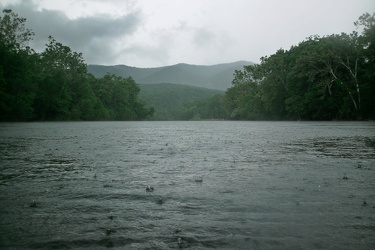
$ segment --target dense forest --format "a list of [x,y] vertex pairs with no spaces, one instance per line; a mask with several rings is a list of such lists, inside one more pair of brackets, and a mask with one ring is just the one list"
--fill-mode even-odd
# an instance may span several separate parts
[[[180,84],[174,84],[163,83],[159,84],[138,84],[141,90],[140,92],[139,99],[145,103],[150,107],[154,107],[155,111],[152,120],[190,120],[191,118],[185,114],[186,112],[185,108],[188,104],[201,101],[205,102],[209,98],[215,95],[223,95],[224,91]],[[195,119],[199,120],[200,116],[196,116]]]
[[[261,64],[245,66],[243,70],[235,71],[232,87],[227,90],[224,98],[215,97],[202,101],[192,103],[185,108],[185,119],[194,119],[198,117],[205,119],[218,119],[222,118],[244,120],[356,120],[375,119],[375,14],[365,13],[355,23],[356,30],[349,34],[342,33],[323,37],[313,36],[287,50],[280,49],[274,54],[261,58]],[[221,112],[206,111],[213,107]],[[357,31],[361,29],[361,35]]]
[[34,33],[25,26],[26,19],[20,17],[10,10],[4,10],[3,15],[0,19],[0,121],[87,120],[140,120],[152,116],[153,108],[146,109],[143,103],[139,102],[138,97],[140,91],[139,87],[132,78],[125,78],[108,74],[100,78],[96,78],[88,72],[81,53],[74,52],[68,47],[49,37],[49,42],[43,52],[37,53],[29,46],[29,42],[33,37]]

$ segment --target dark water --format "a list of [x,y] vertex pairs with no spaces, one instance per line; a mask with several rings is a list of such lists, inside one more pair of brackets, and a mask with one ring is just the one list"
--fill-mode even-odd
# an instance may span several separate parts
[[[6,249],[32,248],[59,249],[104,249],[108,248],[129,249],[159,249],[180,248],[203,249],[372,249],[375,245],[375,122],[144,122],[66,122],[62,123],[0,123],[0,247]],[[146,192],[147,184],[155,188],[153,192]]]

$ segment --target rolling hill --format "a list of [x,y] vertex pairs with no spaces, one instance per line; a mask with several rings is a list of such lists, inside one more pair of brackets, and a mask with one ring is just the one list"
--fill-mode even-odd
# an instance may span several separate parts
[[123,77],[127,77],[131,76],[138,84],[152,84],[169,83],[187,85],[218,90],[225,90],[230,87],[233,76],[235,70],[242,70],[244,65],[249,65],[253,63],[245,61],[239,61],[237,62],[213,65],[208,66],[184,64],[182,63],[174,65],[155,68],[140,68],[123,65],[108,66],[100,65],[88,65],[88,71],[96,77],[101,77],[108,73],[115,74]]

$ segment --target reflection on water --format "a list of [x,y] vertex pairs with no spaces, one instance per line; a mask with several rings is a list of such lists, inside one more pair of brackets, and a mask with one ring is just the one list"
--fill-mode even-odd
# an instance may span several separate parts
[[[374,233],[375,225],[375,148],[375,124],[370,122],[120,122],[59,122],[53,123],[28,123],[0,124],[0,248],[88,248],[164,249],[177,248],[206,249],[210,248],[235,249],[297,249],[301,248],[318,249],[370,249],[375,243]],[[145,191],[148,185],[155,189],[151,192]]]

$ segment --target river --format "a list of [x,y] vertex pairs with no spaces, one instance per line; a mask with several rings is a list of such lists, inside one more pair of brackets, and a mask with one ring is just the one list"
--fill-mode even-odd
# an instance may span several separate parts
[[373,249],[375,240],[375,122],[254,122],[203,121],[199,122],[56,122],[34,123],[0,123],[0,249],[172,249],[176,248],[191,249]]

